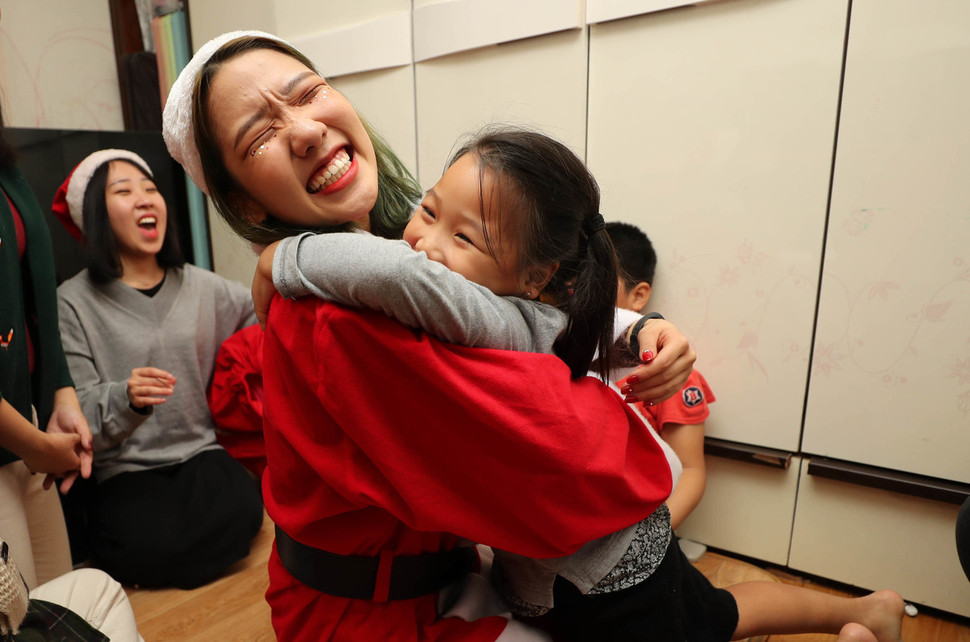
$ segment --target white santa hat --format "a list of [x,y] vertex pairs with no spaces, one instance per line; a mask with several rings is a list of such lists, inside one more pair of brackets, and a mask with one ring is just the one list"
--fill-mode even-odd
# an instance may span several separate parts
[[276,36],[265,32],[253,30],[242,30],[225,33],[210,40],[199,49],[178,76],[169,92],[163,113],[163,136],[171,156],[179,163],[192,180],[204,193],[209,194],[198,149],[195,142],[195,131],[192,115],[192,98],[200,70],[211,57],[225,44],[242,37],[260,37],[270,39],[291,46],[284,40]]

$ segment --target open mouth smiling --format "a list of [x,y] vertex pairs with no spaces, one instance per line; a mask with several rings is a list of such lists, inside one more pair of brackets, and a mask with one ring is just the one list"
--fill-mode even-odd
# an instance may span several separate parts
[[328,163],[319,169],[311,178],[306,187],[308,193],[314,194],[332,185],[342,178],[351,167],[353,163],[352,151],[348,151],[348,148],[342,147],[332,156]]

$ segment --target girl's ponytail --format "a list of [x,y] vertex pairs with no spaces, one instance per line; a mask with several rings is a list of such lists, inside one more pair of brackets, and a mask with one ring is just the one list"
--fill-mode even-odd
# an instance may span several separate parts
[[586,216],[583,220],[579,247],[581,255],[576,265],[571,291],[562,307],[568,315],[569,321],[565,330],[556,342],[556,352],[570,367],[574,377],[585,374],[598,351],[596,373],[607,383],[611,364],[610,358],[613,334],[617,288],[617,269],[614,249],[607,233],[602,215],[596,212]]

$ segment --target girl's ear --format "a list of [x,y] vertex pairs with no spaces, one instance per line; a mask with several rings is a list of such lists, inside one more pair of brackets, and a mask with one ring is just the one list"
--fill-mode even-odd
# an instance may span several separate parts
[[523,283],[523,297],[530,299],[536,299],[551,279],[554,274],[558,271],[560,265],[558,261],[550,264],[533,266],[528,269],[526,278]]
[[239,190],[234,189],[227,194],[227,202],[232,209],[237,215],[248,223],[255,225],[262,223],[266,219],[268,215],[264,208],[260,205],[248,195]]

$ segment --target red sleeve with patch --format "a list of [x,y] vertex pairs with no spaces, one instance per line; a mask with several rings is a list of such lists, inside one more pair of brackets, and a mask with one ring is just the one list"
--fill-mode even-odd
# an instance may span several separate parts
[[638,404],[641,410],[658,432],[662,431],[665,425],[670,424],[695,425],[705,422],[709,415],[709,408],[708,404],[716,400],[704,377],[695,369],[691,374],[679,393],[655,406],[648,406],[644,404]]

